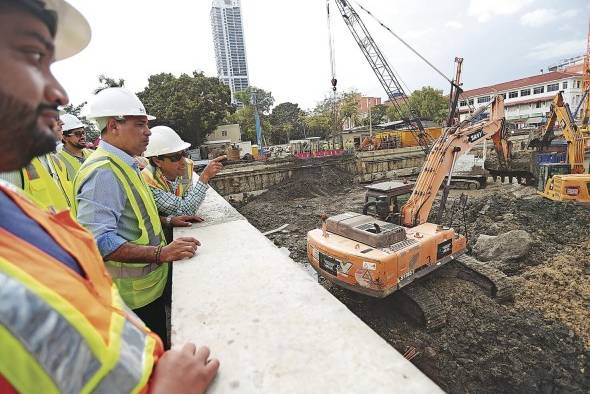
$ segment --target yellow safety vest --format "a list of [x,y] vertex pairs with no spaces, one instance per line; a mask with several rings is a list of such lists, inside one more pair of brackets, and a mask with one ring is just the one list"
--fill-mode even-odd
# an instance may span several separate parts
[[190,186],[191,187],[194,168],[194,164],[192,160],[186,159],[186,172],[177,183],[175,190],[171,190],[170,184],[162,172],[160,168],[155,168],[151,165],[146,166],[141,173],[145,181],[150,187],[160,189],[174,194],[179,197],[183,197]]
[[[64,148],[57,153],[58,160],[59,158],[66,168],[69,178],[69,179],[73,181],[82,164],[79,159],[74,156],[68,152]],[[91,155],[92,151],[88,149],[82,149],[82,153],[85,160]]]
[[74,258],[79,264],[85,276],[74,275],[70,269],[39,249],[32,247],[29,241],[0,228],[0,298],[2,302],[0,309],[0,380],[7,381],[16,391],[24,393],[135,393],[148,390],[149,379],[155,363],[163,353],[162,343],[123,303],[105,268],[92,236],[71,218],[67,212],[51,214],[41,210],[16,193],[0,184],[0,193],[4,193],[16,203],[28,217],[49,231],[51,238]]
[[[127,241],[131,243],[143,246],[158,246],[166,243],[156,205],[151,192],[141,176],[122,160],[116,156],[99,147],[82,165],[74,182],[74,189],[77,195],[80,191],[81,187],[91,174],[100,168],[107,169],[113,172],[126,194],[139,226],[140,235],[138,239]],[[114,261],[106,261],[105,264],[117,285],[122,298],[130,308],[135,309],[142,307],[154,301],[161,296],[165,288],[168,271],[168,263],[157,264],[153,263],[126,263]],[[74,201],[73,210],[77,212],[77,201]]]
[[54,154],[48,154],[46,157],[48,163],[57,179],[57,181],[43,164],[39,157],[35,157],[28,165],[21,170],[23,181],[23,189],[28,196],[42,208],[57,211],[65,210],[71,207],[72,184],[68,177],[66,169],[58,159],[56,159]]

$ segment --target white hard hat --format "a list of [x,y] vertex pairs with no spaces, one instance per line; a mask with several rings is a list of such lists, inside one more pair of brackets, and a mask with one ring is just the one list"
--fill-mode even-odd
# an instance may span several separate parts
[[179,136],[172,128],[165,126],[157,126],[150,129],[152,134],[151,134],[147,148],[143,155],[146,157],[150,157],[162,155],[179,152],[189,148],[191,144],[184,141]]
[[65,134],[68,131],[77,129],[82,128],[84,128],[84,124],[75,116],[70,114],[64,114],[60,116],[60,119],[63,123],[62,130]]
[[147,114],[144,106],[137,96],[132,92],[124,88],[115,87],[104,89],[92,97],[89,101],[86,109],[88,113],[86,117],[89,119],[96,119],[112,117],[139,116],[147,116],[148,120],[154,120],[156,118]]
[[88,22],[80,12],[63,0],[41,0],[42,5],[30,0],[21,0],[28,6],[35,9],[44,6],[46,10],[54,11],[57,16],[57,22],[56,33],[54,38],[55,50],[55,60],[61,60],[70,57],[78,53],[82,50],[89,44],[91,37],[91,30]]

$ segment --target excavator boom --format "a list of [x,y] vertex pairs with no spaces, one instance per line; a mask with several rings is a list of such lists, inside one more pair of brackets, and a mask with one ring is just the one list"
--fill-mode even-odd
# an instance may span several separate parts
[[490,119],[472,124],[464,121],[456,127],[447,128],[433,146],[427,157],[422,170],[418,178],[413,192],[407,203],[401,208],[402,224],[407,227],[413,227],[427,222],[432,205],[441,186],[446,176],[450,176],[457,159],[468,152],[473,146],[487,138],[494,136],[502,132],[504,124],[504,104],[502,96],[496,96],[491,105]]

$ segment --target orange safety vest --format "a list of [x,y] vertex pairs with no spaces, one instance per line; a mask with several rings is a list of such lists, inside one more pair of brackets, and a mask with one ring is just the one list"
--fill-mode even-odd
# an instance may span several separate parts
[[0,381],[5,380],[19,392],[147,392],[149,379],[154,365],[164,351],[160,338],[149,330],[123,302],[107,271],[91,234],[73,220],[68,211],[52,214],[38,208],[16,191],[10,190],[6,184],[0,183],[0,190],[15,202],[27,216],[36,222],[66,251],[77,261],[85,276],[80,276],[68,267],[14,234],[0,228],[0,329]]

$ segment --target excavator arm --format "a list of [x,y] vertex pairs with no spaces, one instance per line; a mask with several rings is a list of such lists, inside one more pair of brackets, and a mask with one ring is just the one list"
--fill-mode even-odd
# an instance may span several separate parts
[[540,143],[544,145],[548,145],[554,137],[553,131],[556,124],[562,129],[564,138],[568,144],[567,151],[567,162],[571,165],[571,174],[579,174],[584,173],[584,136],[575,123],[574,119],[569,107],[565,102],[561,91],[554,98],[549,112],[547,116],[547,122],[540,138]]
[[[468,121],[464,121],[456,127],[446,128],[442,136],[437,139],[427,157],[412,194],[401,210],[403,226],[412,227],[426,222],[438,191],[446,176],[451,174],[458,158],[467,153],[476,144],[503,131],[504,127],[504,102],[502,96],[496,96],[491,105],[491,114],[489,119],[472,124]],[[475,112],[475,116],[487,109],[487,106]]]

